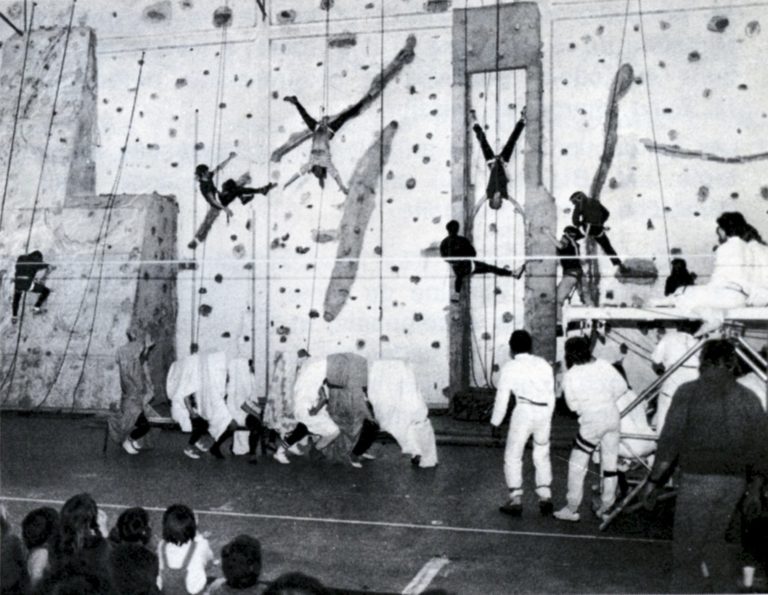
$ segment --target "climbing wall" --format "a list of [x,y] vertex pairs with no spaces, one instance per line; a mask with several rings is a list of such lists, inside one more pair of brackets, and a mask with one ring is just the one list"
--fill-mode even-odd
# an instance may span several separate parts
[[768,91],[768,72],[761,66],[767,47],[764,10],[759,7],[726,7],[702,10],[697,7],[647,7],[641,19],[632,3],[624,28],[625,15],[589,16],[589,10],[554,19],[550,50],[556,57],[552,73],[552,186],[561,212],[561,227],[570,221],[569,194],[578,189],[587,190],[599,165],[604,136],[605,113],[611,82],[621,62],[633,67],[633,84],[618,104],[619,118],[615,154],[601,198],[611,213],[609,234],[618,253],[643,260],[660,271],[657,284],[618,283],[608,259],[600,259],[602,277],[600,298],[603,303],[632,303],[663,294],[663,283],[669,270],[666,253],[681,254],[704,283],[712,267],[712,247],[716,245],[715,218],[723,211],[738,210],[766,236],[768,197],[765,175],[767,117],[763,99]]
[[[0,244],[0,292],[3,304],[0,319],[0,392],[3,406],[27,409],[46,408],[105,409],[119,402],[119,381],[114,359],[117,347],[125,342],[125,333],[132,324],[151,333],[158,344],[150,364],[158,400],[164,398],[164,373],[175,356],[176,313],[175,266],[152,262],[175,260],[177,206],[172,198],[158,195],[130,196],[97,196],[94,192],[94,142],[96,138],[96,104],[97,88],[95,36],[89,28],[73,28],[65,54],[66,36],[64,29],[38,30],[30,36],[25,67],[24,62],[25,43],[15,36],[5,43],[0,81],[0,109],[6,142],[3,148],[0,184],[4,189],[4,214]],[[45,284],[53,290],[43,315],[32,314],[34,294],[28,298],[15,325],[11,320],[12,276],[17,255],[39,249],[53,267]],[[23,66],[25,73],[21,96],[18,91]],[[50,146],[44,150],[51,121]],[[51,119],[56,100],[56,118]]]
[[[314,177],[306,175],[281,192],[273,202],[270,223],[270,349],[290,353],[308,347],[312,355],[351,350],[367,357],[401,357],[409,359],[420,371],[421,387],[428,401],[441,402],[447,382],[447,297],[448,268],[438,257],[437,249],[450,216],[450,105],[448,99],[450,84],[450,57],[440,50],[449,43],[449,30],[410,33],[415,38],[414,57],[386,87],[383,94],[363,114],[347,123],[331,142],[333,161],[347,182],[368,148],[376,141],[383,126],[397,122],[381,178],[376,166],[368,183],[372,188],[373,212],[365,226],[341,228],[346,198],[330,178],[323,191]],[[294,107],[282,100],[284,95],[297,94],[309,112],[318,115],[324,102],[325,40],[322,36],[309,39],[274,39],[272,43],[270,121],[270,144],[274,147],[283,144],[292,133],[305,128]],[[335,37],[328,53],[328,113],[334,114],[363,96],[382,68],[382,35],[349,33]],[[340,232],[362,235],[361,259],[346,302],[338,315],[330,322],[323,317],[323,299],[335,265]],[[284,184],[308,159],[309,143],[304,143],[272,166],[272,179]],[[383,66],[389,65],[400,50],[408,45],[409,32],[384,34]],[[305,55],[317,56],[308,66]]]

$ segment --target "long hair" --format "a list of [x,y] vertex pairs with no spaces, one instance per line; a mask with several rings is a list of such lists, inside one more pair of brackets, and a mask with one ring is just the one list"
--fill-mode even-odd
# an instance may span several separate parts
[[732,212],[724,212],[716,220],[717,224],[723,231],[727,237],[738,237],[746,242],[755,241],[764,245],[765,243],[757,230],[745,220],[744,216],[737,210]]
[[58,538],[55,545],[56,555],[61,559],[71,556],[82,550],[94,533],[99,534],[97,519],[98,511],[96,503],[90,494],[82,493],[74,496],[65,502],[60,513],[60,525]]

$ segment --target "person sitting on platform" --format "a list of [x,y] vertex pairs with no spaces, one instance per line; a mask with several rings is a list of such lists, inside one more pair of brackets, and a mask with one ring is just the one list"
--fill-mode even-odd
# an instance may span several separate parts
[[471,243],[466,237],[459,235],[460,224],[455,220],[450,220],[446,226],[449,235],[441,241],[440,248],[440,256],[446,259],[450,258],[449,263],[455,274],[455,292],[460,294],[464,278],[476,274],[486,274],[490,273],[499,276],[520,278],[525,270],[525,264],[515,271],[491,265],[474,259],[477,253]]
[[679,288],[694,285],[697,277],[696,273],[688,271],[686,261],[681,258],[674,258],[671,262],[671,269],[670,274],[665,283],[665,296],[673,295]]
[[[694,336],[701,326],[701,321],[680,320],[672,327],[660,332],[660,339],[651,355],[652,367],[655,373],[660,376],[670,369],[689,351],[698,343]],[[653,424],[657,435],[661,434],[672,399],[678,388],[682,385],[698,378],[699,374],[699,354],[695,353],[664,381],[658,394]]]
[[522,513],[523,479],[522,471],[524,450],[529,438],[533,439],[533,460],[535,468],[535,491],[539,500],[539,508],[542,515],[552,515],[551,487],[552,475],[550,457],[550,431],[555,402],[554,376],[552,366],[541,357],[532,354],[532,338],[526,330],[516,330],[511,335],[509,342],[512,359],[501,368],[491,420],[492,427],[498,430],[506,415],[511,395],[515,396],[515,404],[510,421],[504,456],[504,473],[509,493],[509,501],[500,508],[500,512],[519,517]]
[[615,500],[618,473],[617,463],[620,435],[620,415],[617,405],[618,399],[628,390],[627,383],[613,365],[601,359],[594,359],[591,354],[589,342],[585,337],[572,337],[565,342],[565,361],[567,370],[562,383],[566,402],[569,408],[579,416],[579,430],[569,457],[567,505],[553,514],[556,519],[568,521],[580,520],[579,507],[583,498],[583,488],[591,454],[600,445],[602,485],[601,504],[595,513],[600,517],[608,513]]
[[[768,250],[755,228],[748,224],[740,212],[724,212],[717,220],[717,234],[720,245],[716,248],[714,266],[708,285],[685,287],[678,290],[672,297],[671,305],[690,311],[692,315],[700,316],[707,321],[704,331],[708,332],[715,329],[722,323],[724,310],[749,306],[759,307],[768,305]],[[667,300],[662,300],[654,305],[670,305]]]
[[[678,464],[681,471],[675,509],[672,577],[671,592],[732,592],[734,587],[730,554],[725,539],[726,530],[739,499],[744,496],[744,510],[760,511],[760,497],[768,470],[768,418],[763,412],[757,399],[735,381],[734,375],[737,359],[734,347],[726,340],[713,340],[705,343],[701,352],[699,378],[680,387],[673,398],[664,428],[658,442],[656,458],[642,497],[648,509],[654,508],[657,492]],[[706,578],[702,570],[705,563],[707,572]]]
[[[52,291],[43,284],[51,269],[49,264],[45,263],[41,252],[36,250],[28,254],[19,255],[16,262],[14,282],[15,286],[12,304],[12,323],[17,324],[19,308],[22,298],[29,292],[37,293],[38,297],[33,308],[33,314],[38,315],[43,312],[42,307]],[[36,281],[37,275],[42,271],[43,275]]]
[[586,196],[582,191],[575,191],[569,199],[574,206],[572,214],[572,224],[583,231],[586,237],[592,237],[610,259],[613,265],[619,267],[620,273],[626,273],[627,269],[619,258],[608,237],[605,230],[605,224],[610,215],[609,210],[596,199]]

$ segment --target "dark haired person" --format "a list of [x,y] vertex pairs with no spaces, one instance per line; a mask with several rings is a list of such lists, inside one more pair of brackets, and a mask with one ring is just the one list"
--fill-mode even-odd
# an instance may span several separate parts
[[446,226],[449,235],[441,241],[440,248],[440,254],[443,258],[457,259],[448,261],[455,274],[455,292],[460,294],[464,277],[477,274],[493,274],[506,277],[513,276],[517,279],[521,277],[525,269],[525,264],[515,271],[494,266],[475,259],[476,252],[470,241],[466,237],[459,235],[460,224],[455,220],[450,220]]
[[[726,340],[713,340],[706,342],[701,351],[699,378],[680,387],[675,394],[659,441],[655,460],[644,494],[645,506],[653,508],[658,487],[664,484],[676,465],[680,467],[681,474],[675,508],[672,582],[671,592],[733,592],[732,563],[724,537],[730,518],[740,498],[744,497],[744,512],[759,510],[761,493],[768,470],[768,419],[763,412],[759,402],[749,390],[737,383],[734,374],[738,364],[734,347]],[[706,565],[707,577],[704,576],[702,563]]]
[[163,516],[162,540],[158,546],[158,556],[160,563],[160,571],[158,584],[164,595],[175,595],[198,594],[203,592],[207,583],[206,569],[209,563],[213,560],[214,556],[207,539],[197,531],[195,515],[190,508],[182,504],[174,504],[167,508]]
[[324,114],[318,122],[307,112],[296,96],[286,96],[283,100],[295,106],[305,124],[312,133],[312,142],[309,161],[301,167],[300,171],[289,179],[284,187],[288,186],[301,176],[311,172],[317,179],[322,189],[325,185],[325,180],[328,174],[335,180],[343,193],[348,195],[348,189],[344,184],[342,179],[331,158],[330,141],[338,130],[350,119],[358,115],[369,98],[365,96],[358,102],[348,108],[332,119]]
[[258,583],[262,567],[261,545],[258,540],[248,535],[239,535],[223,547],[221,553],[221,566],[224,577],[216,580],[209,586],[208,595],[238,595],[255,594],[260,592]]
[[255,194],[266,194],[277,185],[273,182],[258,188],[245,187],[232,179],[227,179],[222,186],[221,192],[216,187],[214,179],[216,173],[224,168],[229,161],[237,155],[232,151],[227,159],[211,170],[204,164],[198,165],[195,170],[195,176],[198,181],[201,194],[208,204],[209,208],[192,241],[188,244],[189,248],[194,250],[198,244],[204,242],[210,230],[223,210],[226,214],[228,219],[234,214],[228,206],[239,198],[243,206],[252,200]]
[[665,283],[665,296],[673,295],[679,288],[695,285],[697,274],[689,271],[687,267],[687,262],[681,258],[674,258],[671,262],[671,269],[670,274]]
[[515,396],[515,405],[511,416],[504,457],[504,472],[509,494],[509,501],[499,509],[504,513],[518,517],[522,512],[523,480],[522,473],[522,457],[529,438],[533,438],[533,460],[535,468],[535,490],[538,497],[541,514],[548,515],[552,513],[551,488],[552,475],[550,457],[550,440],[551,422],[555,401],[554,377],[551,365],[539,356],[532,354],[532,338],[526,330],[516,330],[511,335],[509,345],[512,359],[503,366],[500,373],[491,421],[493,427],[498,428],[506,416],[511,394]]
[[568,407],[578,415],[579,429],[569,458],[568,477],[567,506],[554,513],[555,518],[567,521],[578,521],[580,517],[579,510],[583,497],[584,482],[592,453],[600,445],[601,487],[601,504],[596,513],[599,517],[605,515],[614,504],[618,477],[617,464],[620,434],[620,414],[616,402],[628,389],[626,381],[613,365],[604,360],[592,358],[589,341],[586,337],[572,337],[565,342],[565,361],[567,370],[563,379],[563,390]]
[[545,233],[555,247],[562,271],[562,277],[556,288],[557,310],[558,323],[562,317],[562,309],[566,301],[570,300],[574,292],[578,292],[581,303],[587,304],[587,297],[582,289],[583,273],[582,262],[580,258],[580,250],[579,241],[584,238],[584,234],[575,226],[567,226],[563,229],[563,233],[559,241],[548,229]]
[[[18,257],[15,265],[14,290],[12,305],[12,324],[17,323],[19,307],[22,299],[27,292],[37,293],[38,297],[33,308],[33,314],[39,314],[43,312],[42,307],[52,290],[45,286],[44,281],[50,271],[50,265],[44,262],[43,256],[40,251],[36,250],[28,254],[23,254]],[[44,273],[39,280],[35,278],[40,272]]]
[[509,180],[506,171],[506,165],[510,160],[516,144],[525,127],[526,117],[526,111],[523,107],[520,118],[503,148],[499,154],[495,154],[488,142],[482,127],[477,123],[473,124],[473,129],[481,148],[482,153],[490,171],[485,195],[477,204],[474,211],[475,215],[484,201],[488,200],[490,208],[496,210],[501,208],[503,199],[509,200],[516,210],[524,217],[524,210],[514,198],[509,196],[508,187]]
[[580,191],[575,191],[569,199],[574,206],[572,214],[572,224],[582,230],[585,236],[593,238],[610,259],[613,265],[619,267],[620,272],[626,272],[625,268],[612,245],[605,231],[605,224],[610,215],[609,210],[596,199],[588,196]]

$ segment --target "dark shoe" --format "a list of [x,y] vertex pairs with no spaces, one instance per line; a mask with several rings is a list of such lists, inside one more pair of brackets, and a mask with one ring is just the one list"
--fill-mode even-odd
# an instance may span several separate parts
[[523,509],[522,505],[510,501],[499,507],[499,511],[504,514],[515,517],[519,517],[522,515]]
[[421,459],[420,455],[416,455],[411,458],[411,463],[412,465],[417,467],[420,465]]
[[216,458],[222,460],[226,459],[225,458],[224,454],[221,452],[220,447],[216,444],[210,447],[209,452],[212,455]]
[[258,463],[258,459],[256,454],[252,454],[249,458],[248,463],[252,465],[257,465]]
[[551,516],[554,511],[553,504],[551,500],[539,500],[539,506],[540,514],[543,516]]

